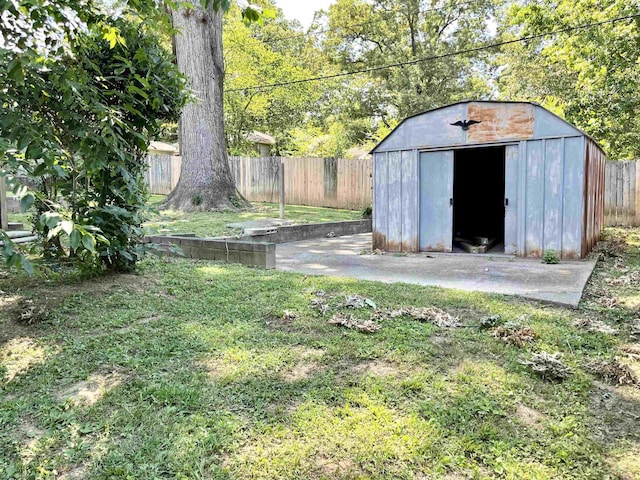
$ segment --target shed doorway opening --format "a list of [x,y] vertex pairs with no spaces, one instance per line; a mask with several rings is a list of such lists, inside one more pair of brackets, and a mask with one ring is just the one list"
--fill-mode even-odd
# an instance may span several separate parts
[[453,241],[454,251],[477,253],[504,253],[505,191],[505,147],[486,147],[456,150],[454,154],[453,205]]

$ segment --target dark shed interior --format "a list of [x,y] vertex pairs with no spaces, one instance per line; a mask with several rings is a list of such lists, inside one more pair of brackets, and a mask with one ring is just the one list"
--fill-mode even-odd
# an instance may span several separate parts
[[505,162],[505,152],[504,147],[488,147],[483,148],[464,149],[456,150],[454,156],[453,208],[454,236],[454,245],[460,247],[464,241],[474,244],[481,243],[479,238],[489,239],[495,250],[503,249],[504,242]]

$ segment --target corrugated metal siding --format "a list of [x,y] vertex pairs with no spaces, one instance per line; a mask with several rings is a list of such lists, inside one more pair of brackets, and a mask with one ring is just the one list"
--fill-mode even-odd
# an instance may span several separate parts
[[453,192],[454,156],[451,150],[424,152],[420,154],[420,232],[419,236],[420,250],[428,251],[447,252],[452,252],[453,222],[453,208],[450,202]]
[[[453,149],[462,147],[471,139],[479,143],[468,144],[470,149],[489,144],[505,144],[505,195],[509,200],[505,221],[505,251],[523,256],[539,257],[547,250],[556,250],[564,260],[585,256],[598,240],[603,221],[605,155],[596,143],[558,117],[538,106],[513,104],[475,104],[471,102],[451,106],[408,119],[376,149],[374,156],[374,248],[393,251],[406,251],[447,249],[446,243],[440,240],[452,238],[450,212],[443,208],[435,210],[429,207],[450,202],[452,181],[442,168],[436,169],[442,162],[429,163],[426,158],[449,160],[452,168]],[[469,112],[484,119],[488,122],[473,135],[449,125]],[[520,138],[526,135],[546,138]],[[395,150],[384,151],[394,146]]]
[[583,222],[584,226],[582,240],[582,256],[586,255],[593,247],[599,239],[601,230],[604,223],[604,190],[606,157],[600,148],[591,139],[586,139],[585,158],[584,195],[584,215]]
[[508,199],[508,205],[505,205],[505,253],[510,254],[516,254],[518,246],[518,213],[519,203],[518,194],[519,174],[520,170],[519,163],[519,158],[520,145],[508,145],[505,149],[505,198]]
[[398,152],[379,153],[374,155],[374,184],[378,186],[374,191],[373,204],[373,248],[390,251],[418,252],[418,174],[417,157],[415,151],[396,151]]
[[584,171],[584,137],[564,138],[563,188],[563,219],[562,242],[562,258],[566,259],[579,258],[581,253],[582,223],[582,217],[579,212],[583,210],[583,199],[582,195]]
[[523,255],[533,257],[539,257],[547,250],[555,250],[565,259],[580,258],[582,227],[581,219],[582,205],[582,180],[584,170],[582,156],[583,136],[551,139],[535,140],[525,142],[526,160],[526,178],[524,196],[526,200],[523,227],[525,232],[525,246]]

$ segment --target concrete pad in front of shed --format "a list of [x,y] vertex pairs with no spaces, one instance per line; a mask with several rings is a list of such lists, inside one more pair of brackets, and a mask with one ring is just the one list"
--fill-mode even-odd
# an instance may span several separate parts
[[276,268],[281,270],[385,282],[399,282],[464,290],[511,295],[576,307],[581,299],[583,290],[595,266],[595,261],[579,261],[563,262],[557,265],[546,265],[535,259],[511,258],[502,256],[458,254],[450,255],[410,254],[406,256],[395,256],[392,252],[382,255],[360,254],[364,250],[371,250],[371,233],[325,239],[317,239],[278,245]]

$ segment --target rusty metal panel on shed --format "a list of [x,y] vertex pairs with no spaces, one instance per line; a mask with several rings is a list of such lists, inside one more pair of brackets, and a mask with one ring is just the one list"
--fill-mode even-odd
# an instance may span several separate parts
[[467,132],[467,143],[486,143],[499,141],[529,139],[534,136],[534,106],[526,103],[473,103],[468,103],[467,119],[479,121],[480,123],[472,125]]

